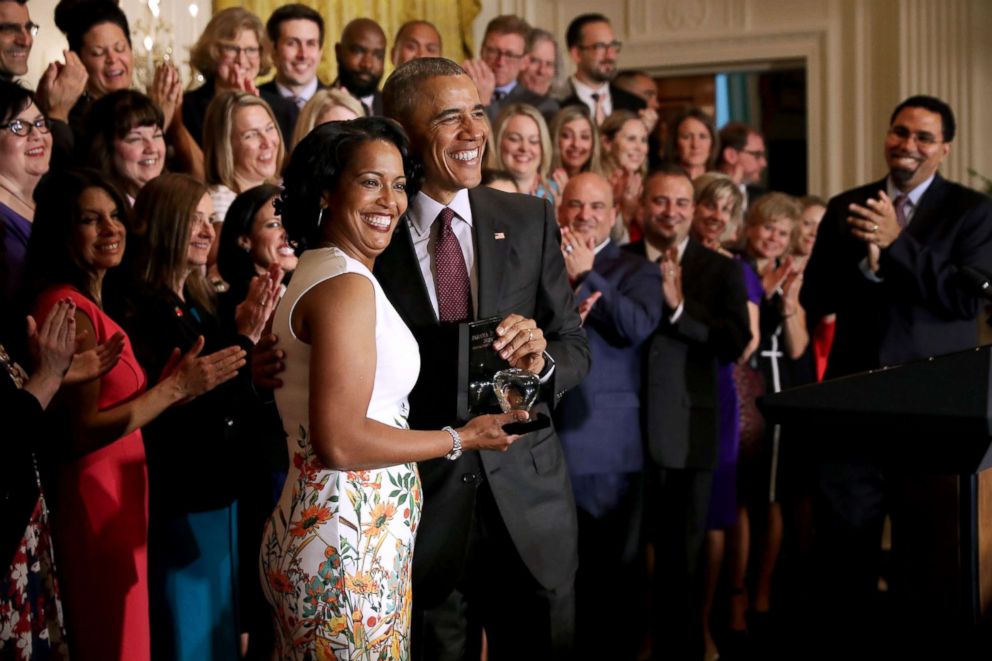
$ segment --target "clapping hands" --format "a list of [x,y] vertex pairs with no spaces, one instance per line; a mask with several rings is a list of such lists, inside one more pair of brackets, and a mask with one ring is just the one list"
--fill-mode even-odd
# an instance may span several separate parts
[[276,305],[281,294],[281,287],[284,271],[278,264],[272,264],[266,274],[253,277],[245,300],[236,307],[235,314],[236,327],[239,333],[249,338],[254,345],[258,343]]
[[187,353],[181,356],[179,349],[174,349],[173,353],[162,372],[161,382],[170,384],[176,403],[185,403],[234,378],[240,368],[246,364],[246,352],[236,345],[225,348],[206,356],[200,356],[206,341],[201,335]]

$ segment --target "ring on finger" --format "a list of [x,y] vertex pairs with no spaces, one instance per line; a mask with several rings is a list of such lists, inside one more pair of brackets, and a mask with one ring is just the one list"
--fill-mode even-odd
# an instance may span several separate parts
[[565,244],[564,250],[566,254],[571,254],[573,251],[573,246],[570,244]]
[[880,226],[876,223],[873,223],[871,227],[870,232],[874,233],[878,231],[879,227]]
[[534,339],[534,335],[533,331],[529,331],[528,340],[529,342],[533,342]]

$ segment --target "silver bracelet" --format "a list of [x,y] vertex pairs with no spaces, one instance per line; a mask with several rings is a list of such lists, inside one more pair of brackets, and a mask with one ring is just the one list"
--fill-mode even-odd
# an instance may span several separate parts
[[452,450],[446,454],[445,458],[450,461],[454,461],[460,457],[462,453],[462,441],[460,436],[457,431],[450,426],[446,426],[441,430],[448,433],[452,439]]

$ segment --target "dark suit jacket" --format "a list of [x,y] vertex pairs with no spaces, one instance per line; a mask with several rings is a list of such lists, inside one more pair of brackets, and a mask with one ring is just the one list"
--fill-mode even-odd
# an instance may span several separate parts
[[[287,146],[291,139],[300,110],[292,99],[282,96],[276,85],[275,79],[258,87],[260,96],[267,101],[274,110],[277,106],[285,109],[277,115],[284,142]],[[326,88],[318,79],[318,90]]]
[[[419,463],[424,502],[413,568],[414,588],[419,607],[433,607],[450,593],[461,575],[480,476],[485,475],[509,534],[526,566],[540,584],[550,589],[571,580],[577,566],[577,538],[576,515],[562,449],[553,427],[521,437],[508,452],[467,452],[456,462],[440,459]],[[472,210],[478,287],[478,319],[515,313],[534,319],[548,340],[547,350],[557,365],[545,388],[544,402],[555,399],[582,380],[589,368],[589,351],[560,254],[558,229],[550,205],[542,199],[479,187],[468,192]],[[457,328],[440,326],[430,303],[425,283],[414,251],[407,222],[400,221],[389,246],[376,261],[375,272],[382,287],[419,342],[422,369],[416,386],[410,396],[410,426],[415,429],[437,429],[456,422]],[[534,408],[549,413],[546,403]]]
[[768,189],[758,184],[746,184],[746,207],[748,208],[764,195],[769,192]]
[[36,480],[33,453],[42,438],[50,442],[57,439],[43,432],[47,429],[44,410],[33,394],[17,387],[5,371],[0,376],[0,414],[5,422],[4,437],[11,442],[6,443],[0,468],[0,560],[5,568],[9,568],[38,501],[40,491]]
[[548,123],[559,110],[559,103],[550,96],[537,94],[518,82],[514,88],[503,98],[498,101],[493,101],[485,110],[491,122],[495,122],[501,110],[510,105],[519,103],[531,105],[538,110]]
[[[208,78],[202,85],[194,90],[185,92],[183,97],[182,112],[184,125],[199,145],[203,147],[203,134],[205,115],[208,107],[215,95],[215,85],[213,79]],[[281,97],[273,98],[261,95],[269,103],[281,131],[287,125],[291,127],[295,125],[295,119],[298,109],[292,101]],[[283,133],[283,142],[286,143],[291,135],[291,128],[290,135]]]
[[[618,110],[628,110],[635,113],[647,107],[646,102],[640,97],[616,86],[611,83],[609,87],[612,103],[612,108],[614,112]],[[559,101],[559,105],[563,108],[570,105],[586,105],[576,94],[570,80],[567,89],[568,93]],[[592,108],[589,112],[593,112]]]
[[[666,308],[660,324],[646,347],[646,416],[648,449],[655,463],[663,468],[712,470],[717,466],[719,438],[719,400],[717,392],[717,364],[731,362],[740,356],[751,337],[746,293],[741,265],[734,260],[708,249],[690,238],[681,261],[684,304],[682,314],[674,324],[669,321],[674,311]],[[629,245],[631,252],[645,256],[644,241]]]
[[937,176],[921,198],[909,225],[881,255],[879,274],[883,282],[871,282],[858,266],[867,254],[865,244],[850,234],[846,220],[850,203],[864,204],[887,187],[884,180],[843,193],[829,202],[804,278],[801,300],[811,320],[832,313],[837,313],[835,337],[826,372],[827,378],[976,347],[979,300],[958,274],[959,267],[970,266],[992,273],[992,198]]

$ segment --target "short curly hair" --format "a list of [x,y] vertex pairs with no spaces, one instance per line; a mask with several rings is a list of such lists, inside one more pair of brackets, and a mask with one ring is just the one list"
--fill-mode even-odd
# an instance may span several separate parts
[[395,146],[400,153],[407,182],[407,196],[412,199],[419,187],[419,171],[412,158],[409,140],[400,125],[391,119],[379,117],[362,117],[354,120],[325,123],[315,128],[296,146],[284,174],[284,189],[276,204],[289,238],[297,243],[297,253],[319,245],[323,217],[322,200],[325,193],[335,191],[339,185],[341,175],[359,148],[369,142],[384,141]]

